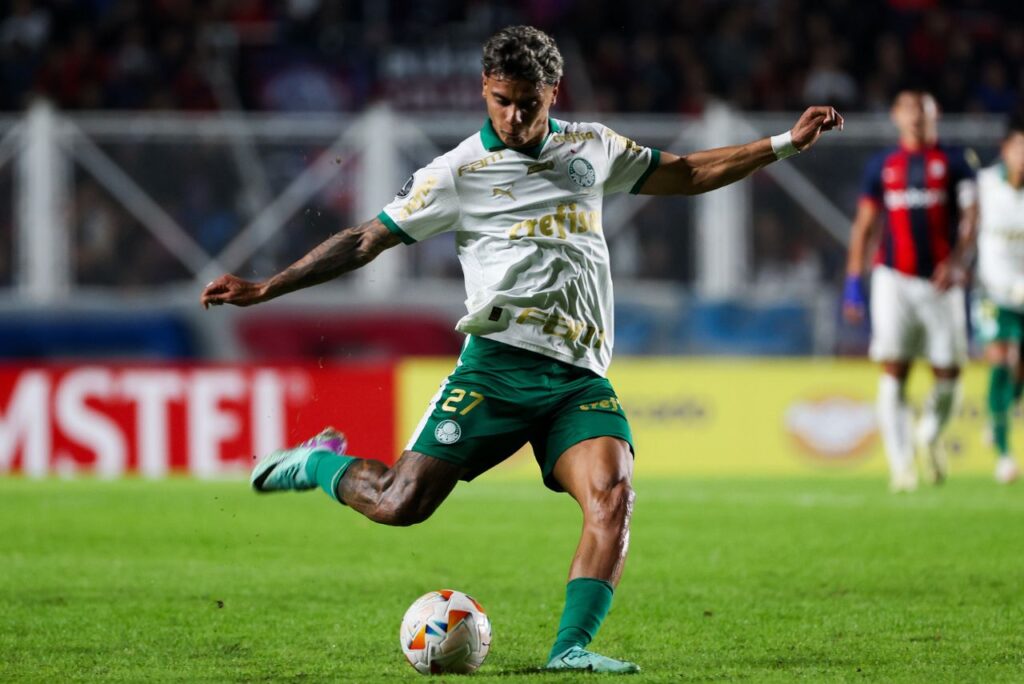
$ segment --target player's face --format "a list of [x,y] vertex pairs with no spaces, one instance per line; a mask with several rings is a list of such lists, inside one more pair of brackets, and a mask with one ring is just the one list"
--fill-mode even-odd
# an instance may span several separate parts
[[1009,174],[1017,179],[1024,178],[1024,132],[1014,132],[1003,142],[1001,152],[1002,158]]
[[918,145],[935,142],[937,138],[937,129],[938,109],[934,99],[929,94],[906,91],[899,94],[893,105],[891,116],[900,134],[901,140]]
[[504,144],[512,148],[530,147],[541,142],[548,130],[548,113],[557,96],[558,86],[542,85],[519,79],[508,79],[497,76],[483,75],[483,93],[491,123]]

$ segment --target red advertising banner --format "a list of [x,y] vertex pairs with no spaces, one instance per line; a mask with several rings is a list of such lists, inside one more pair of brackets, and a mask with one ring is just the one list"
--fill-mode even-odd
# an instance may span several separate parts
[[79,365],[0,366],[0,472],[21,472],[30,476],[83,473],[112,478],[131,472],[157,479],[175,470],[206,478],[242,473],[251,467],[252,457],[300,442],[331,424],[348,435],[350,453],[391,463],[396,458],[394,372],[392,364],[326,365],[183,365]]

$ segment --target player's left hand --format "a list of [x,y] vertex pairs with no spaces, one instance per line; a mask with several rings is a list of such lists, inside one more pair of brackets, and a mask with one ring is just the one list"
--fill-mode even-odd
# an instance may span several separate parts
[[931,280],[934,287],[940,292],[944,292],[955,286],[962,285],[966,283],[966,270],[952,260],[946,259],[937,264],[932,275]]
[[831,106],[812,106],[807,109],[790,131],[793,145],[801,152],[814,144],[823,132],[834,129],[843,130],[844,118]]

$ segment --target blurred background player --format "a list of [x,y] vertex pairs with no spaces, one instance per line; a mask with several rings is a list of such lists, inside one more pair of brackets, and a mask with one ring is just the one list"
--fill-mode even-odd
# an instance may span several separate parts
[[484,44],[482,84],[488,115],[482,129],[414,174],[409,184],[374,220],[336,234],[284,271],[260,283],[225,275],[208,284],[202,295],[203,304],[248,306],[330,280],[368,263],[386,249],[455,230],[466,281],[468,314],[456,326],[468,336],[455,371],[445,380],[396,465],[345,455],[343,437],[329,429],[296,448],[272,453],[256,465],[251,480],[258,492],[322,488],[331,498],[382,524],[411,525],[427,519],[461,480],[473,480],[530,442],[548,488],[569,493],[583,509],[583,532],[570,569],[563,615],[546,668],[622,673],[637,672],[638,666],[585,650],[605,618],[625,563],[633,501],[633,452],[631,430],[606,374],[614,339],[610,258],[600,218],[605,195],[621,192],[652,195],[695,195],[728,185],[775,161],[798,153],[844,121],[832,107],[810,107],[787,133],[749,143],[679,156],[640,146],[600,124],[557,121],[548,117],[557,96],[564,62],[552,38],[534,27],[518,26],[501,30]]
[[986,344],[986,357],[991,365],[988,398],[993,443],[997,458],[995,477],[1000,483],[1011,483],[1019,477],[1020,471],[1010,447],[1010,412],[1015,396],[1019,399],[1019,379],[1021,343],[1024,339],[1024,118],[1014,117],[1010,122],[1006,136],[1002,144],[1000,161],[978,173],[978,189],[980,209],[978,244],[978,282],[984,288],[978,310],[978,334]]
[[[851,323],[863,320],[865,305],[863,281],[868,246],[882,224],[873,266],[871,285],[871,358],[883,366],[877,397],[878,418],[889,465],[892,491],[911,491],[917,488],[918,474],[914,461],[915,446],[921,454],[930,479],[937,484],[947,476],[947,463],[938,440],[954,409],[958,388],[958,378],[967,353],[964,282],[972,254],[977,218],[974,170],[964,150],[940,145],[937,139],[938,108],[930,93],[904,89],[895,98],[890,115],[899,132],[899,145],[877,155],[866,165],[859,204],[852,228],[844,294],[844,315]],[[906,385],[912,359],[922,354],[931,365],[935,380],[916,430],[906,396]]]

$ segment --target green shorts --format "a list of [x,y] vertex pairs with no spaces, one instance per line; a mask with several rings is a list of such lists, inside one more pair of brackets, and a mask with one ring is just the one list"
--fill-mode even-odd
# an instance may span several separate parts
[[465,469],[462,479],[470,480],[508,458],[529,441],[547,486],[555,491],[563,491],[551,475],[557,459],[571,446],[590,438],[609,436],[624,440],[633,448],[630,428],[621,405],[609,381],[588,370],[485,338],[470,335],[454,371],[442,384],[411,440],[407,449],[460,465]]
[[989,343],[998,341],[1019,342],[1024,338],[1024,312],[1002,307],[991,300],[982,299],[977,303],[975,321],[978,336],[982,342]]

